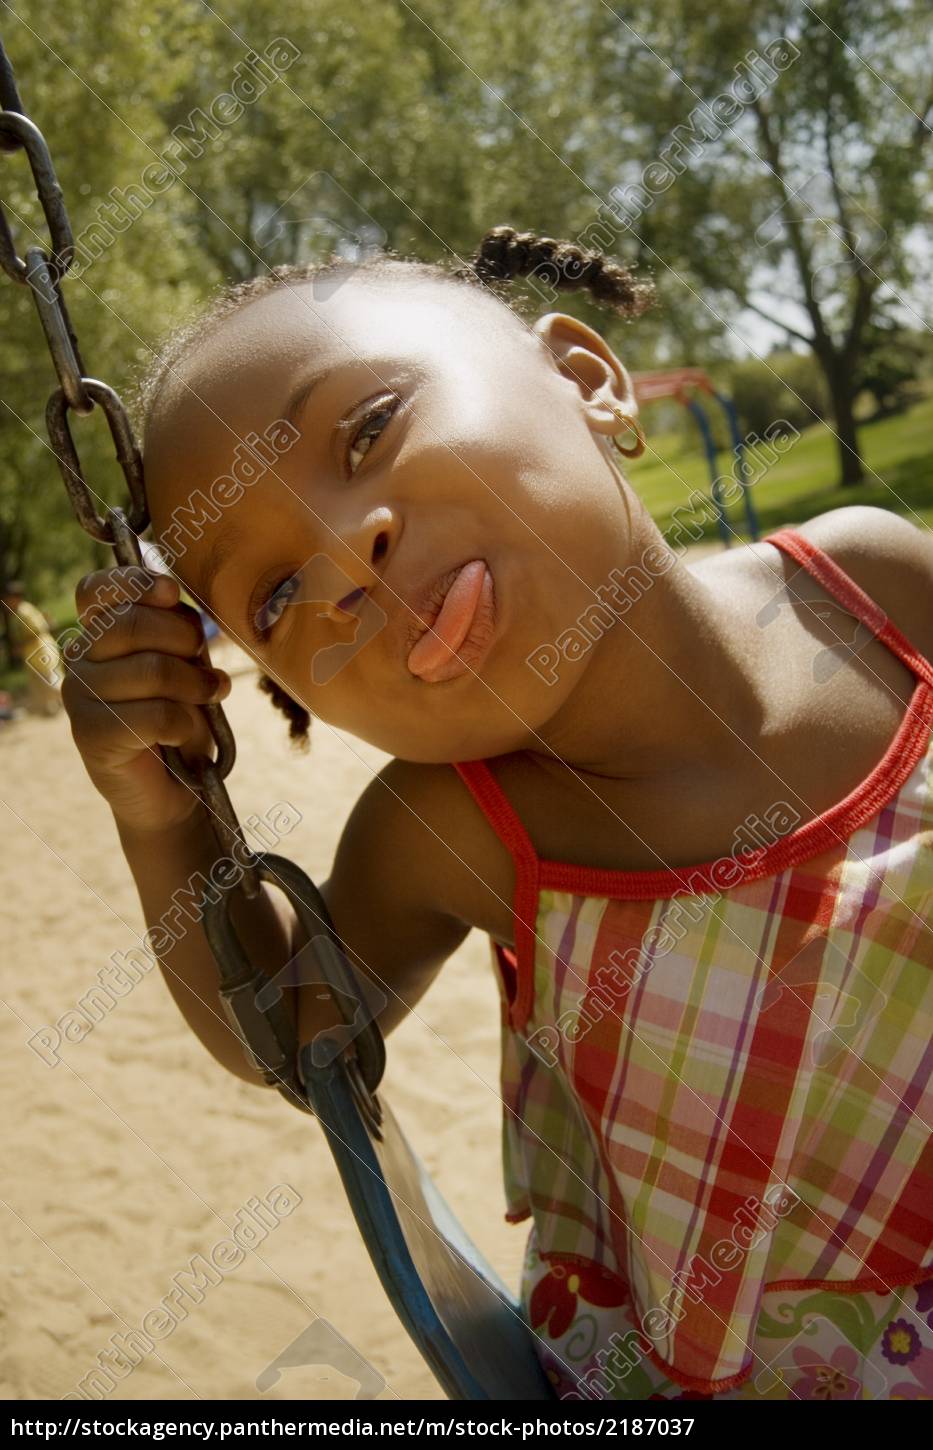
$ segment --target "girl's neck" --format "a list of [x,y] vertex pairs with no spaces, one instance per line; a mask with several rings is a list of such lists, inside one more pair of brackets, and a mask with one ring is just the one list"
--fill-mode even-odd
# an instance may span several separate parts
[[656,576],[647,591],[626,610],[579,663],[564,666],[582,670],[578,686],[551,720],[528,742],[528,753],[553,766],[556,759],[578,771],[623,780],[670,774],[714,758],[721,765],[744,751],[745,741],[762,732],[764,708],[757,682],[760,634],[730,589],[729,599],[708,580],[693,574],[682,556],[667,572]]

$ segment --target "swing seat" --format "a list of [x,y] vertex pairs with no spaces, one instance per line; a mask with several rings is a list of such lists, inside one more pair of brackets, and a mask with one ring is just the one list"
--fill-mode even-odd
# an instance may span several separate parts
[[[205,900],[202,921],[221,976],[221,999],[232,1023],[266,1081],[277,1084],[294,1107],[309,1108],[321,1124],[367,1250],[395,1311],[449,1399],[552,1399],[551,1388],[535,1354],[533,1336],[516,1301],[456,1220],[389,1110],[376,1094],[385,1067],[385,1048],[365,981],[350,968],[318,888],[293,861],[262,853],[255,858],[258,879],[287,893],[307,941],[274,981],[253,967],[231,922],[229,893]],[[296,1054],[294,1029],[280,989],[287,984],[320,985],[331,991],[343,1017],[343,1026],[322,1031]]]
[[535,1354],[532,1336],[519,1305],[457,1221],[385,1103],[379,1102],[379,1123],[364,1108],[342,1057],[325,1067],[315,1066],[308,1046],[301,1055],[301,1073],[308,1104],[321,1123],[363,1240],[392,1306],[449,1399],[530,1400],[553,1399],[551,1388]]

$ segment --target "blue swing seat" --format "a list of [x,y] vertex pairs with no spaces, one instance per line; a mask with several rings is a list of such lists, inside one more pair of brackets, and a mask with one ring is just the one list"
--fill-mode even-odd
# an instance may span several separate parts
[[535,1353],[532,1335],[519,1305],[457,1221],[385,1103],[379,1102],[380,1120],[376,1127],[362,1108],[342,1057],[324,1068],[313,1064],[310,1047],[303,1050],[300,1069],[308,1104],[321,1123],[369,1255],[395,1311],[449,1399],[475,1400],[552,1400],[552,1391]]
[[[293,861],[262,853],[255,860],[259,879],[285,891],[296,912],[307,943],[272,980],[253,967],[232,924],[228,894],[206,901],[202,921],[220,973],[221,999],[230,1019],[266,1081],[277,1084],[294,1107],[309,1108],[321,1123],[369,1255],[396,1313],[450,1399],[552,1399],[550,1385],[536,1357],[533,1336],[516,1301],[453,1216],[387,1106],[376,1095],[385,1065],[385,1047],[369,997],[372,988],[350,968],[319,890]],[[283,1000],[282,986],[322,986],[333,993],[345,1025],[322,1031],[296,1054],[294,1025]]]

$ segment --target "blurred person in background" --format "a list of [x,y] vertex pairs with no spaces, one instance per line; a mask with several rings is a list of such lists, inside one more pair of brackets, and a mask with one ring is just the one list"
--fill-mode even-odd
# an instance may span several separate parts
[[57,644],[50,631],[50,622],[42,612],[25,598],[25,587],[19,580],[12,580],[4,585],[2,598],[11,664],[15,666],[21,663],[27,665],[27,708],[32,715],[53,716],[61,709],[60,685],[62,676],[61,656]]

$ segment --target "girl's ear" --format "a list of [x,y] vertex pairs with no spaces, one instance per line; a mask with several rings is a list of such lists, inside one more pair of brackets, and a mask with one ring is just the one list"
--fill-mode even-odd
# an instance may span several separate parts
[[590,426],[598,433],[610,435],[620,431],[620,414],[625,418],[635,418],[638,412],[632,380],[627,370],[599,333],[574,317],[561,313],[549,313],[537,320],[532,329],[548,350],[559,373],[576,391],[583,404]]

